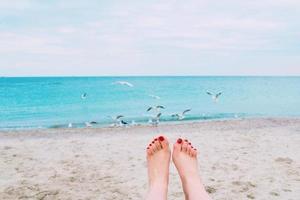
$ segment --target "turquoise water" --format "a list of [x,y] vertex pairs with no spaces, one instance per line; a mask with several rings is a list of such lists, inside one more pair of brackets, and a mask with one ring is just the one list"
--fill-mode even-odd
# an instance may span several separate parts
[[[0,78],[0,129],[67,127],[68,123],[73,123],[75,127],[82,127],[86,121],[94,121],[98,122],[97,126],[109,125],[113,121],[107,116],[124,115],[124,121],[129,122],[133,120],[138,123],[147,123],[149,118],[147,108],[152,105],[162,105],[166,107],[162,111],[161,121],[177,121],[169,115],[188,109],[192,109],[183,120],[205,120],[260,116],[277,116],[296,117],[300,116],[300,77],[67,77],[60,78]],[[206,94],[207,90],[214,93],[222,92],[218,102],[214,102],[210,96]],[[112,84],[117,81],[129,81],[134,87]],[[80,98],[83,93],[88,93],[85,99]],[[155,95],[161,98],[156,99],[148,95]]]

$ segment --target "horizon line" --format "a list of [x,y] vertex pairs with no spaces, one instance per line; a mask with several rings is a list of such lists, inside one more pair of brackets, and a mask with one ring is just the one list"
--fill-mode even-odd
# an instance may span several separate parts
[[99,78],[104,77],[102,78],[109,77],[300,77],[300,73],[299,75],[39,75],[19,76],[0,76],[0,78],[86,78]]

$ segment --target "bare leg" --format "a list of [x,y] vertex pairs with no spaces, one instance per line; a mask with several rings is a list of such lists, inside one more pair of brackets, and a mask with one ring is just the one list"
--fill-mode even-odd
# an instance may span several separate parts
[[162,136],[158,136],[160,137],[154,139],[149,145],[147,148],[147,162],[148,166],[149,186],[149,190],[146,199],[149,200],[166,200],[167,198],[168,186],[169,175],[169,171],[170,159],[171,155],[168,141],[167,141],[166,137]]
[[172,158],[175,165],[177,169],[181,179],[185,197],[188,200],[209,200],[210,198],[207,193],[201,180],[198,172],[197,151],[196,149],[192,147],[190,143],[186,140],[183,141],[183,140],[179,138],[173,147],[174,147],[173,152]]

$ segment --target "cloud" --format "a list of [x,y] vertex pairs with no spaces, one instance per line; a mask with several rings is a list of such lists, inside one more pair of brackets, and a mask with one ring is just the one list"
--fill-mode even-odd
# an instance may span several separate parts
[[[46,66],[76,66],[81,69],[87,66],[103,66],[114,68],[122,66],[121,70],[131,69],[136,71],[141,67],[150,67],[159,72],[163,67],[184,65],[188,64],[192,66],[212,64],[209,60],[199,60],[196,56],[203,56],[220,55],[220,65],[228,65],[232,62],[225,56],[245,59],[244,54],[252,53],[257,55],[268,52],[291,52],[297,50],[296,43],[300,29],[296,26],[298,22],[294,20],[300,17],[294,7],[299,4],[296,0],[278,0],[274,1],[268,0],[243,2],[235,0],[220,1],[196,0],[189,0],[181,2],[175,0],[163,1],[114,1],[109,3],[102,1],[92,1],[88,4],[78,0],[71,3],[59,0],[46,2],[25,0],[0,2],[0,9],[8,9],[5,13],[0,14],[0,20],[5,21],[4,25],[0,25],[0,52],[8,57],[0,59],[0,70],[4,65],[17,66],[33,66],[37,68],[41,65]],[[253,65],[259,66],[260,60],[253,60]],[[19,18],[11,18],[11,13],[17,14]],[[32,19],[37,19],[34,24]]]

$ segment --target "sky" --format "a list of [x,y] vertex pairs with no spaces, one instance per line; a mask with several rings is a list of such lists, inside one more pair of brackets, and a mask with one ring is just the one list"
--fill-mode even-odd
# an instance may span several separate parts
[[162,1],[154,0],[91,0],[87,1],[79,0],[0,0],[0,76],[104,76],[111,75],[115,76],[130,75],[300,75],[300,0],[254,0],[250,1],[234,0],[224,0],[220,1],[210,0],[166,0]]

